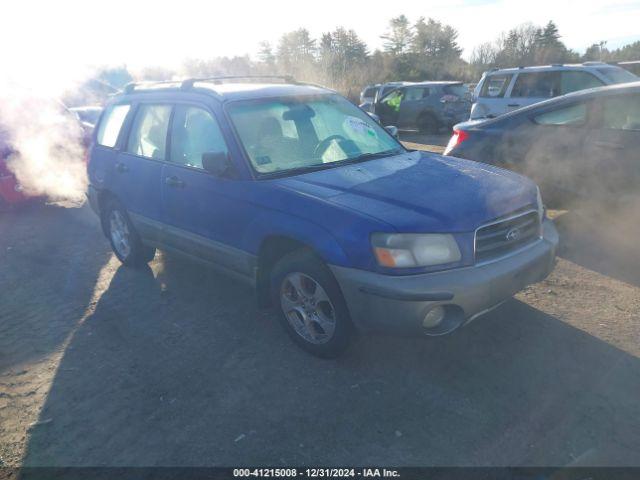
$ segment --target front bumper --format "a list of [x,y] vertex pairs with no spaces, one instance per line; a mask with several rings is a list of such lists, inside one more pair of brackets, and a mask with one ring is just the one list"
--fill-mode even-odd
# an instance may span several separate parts
[[551,220],[545,220],[543,226],[543,237],[535,243],[505,257],[471,267],[426,274],[403,276],[390,276],[362,270],[330,266],[341,288],[354,322],[361,328],[369,330],[382,330],[412,333],[417,332],[430,333],[422,327],[422,321],[427,312],[438,304],[444,306],[448,316],[447,321],[453,322],[450,331],[498,305],[528,285],[546,278],[553,269],[558,241],[557,232]]

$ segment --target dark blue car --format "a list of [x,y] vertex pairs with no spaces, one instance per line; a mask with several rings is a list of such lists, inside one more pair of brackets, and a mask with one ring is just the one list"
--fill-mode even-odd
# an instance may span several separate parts
[[334,91],[296,83],[227,83],[217,80],[189,80],[175,84],[131,85],[107,105],[98,125],[89,158],[90,201],[118,258],[126,265],[140,265],[153,259],[157,247],[201,260],[256,286],[259,302],[277,307],[287,330],[296,342],[318,356],[334,356],[345,348],[355,327],[416,332],[431,335],[445,334],[499,304],[526,285],[544,278],[552,269],[558,237],[551,222],[546,220],[537,187],[525,178],[502,169],[422,152],[408,151],[379,124]]
[[493,119],[464,122],[455,126],[453,135],[445,154],[500,166],[525,174],[536,181],[542,189],[546,199],[558,204],[565,204],[571,200],[588,198],[601,200],[637,194],[640,176],[640,82],[635,82],[591,89],[572,93],[517,110]]

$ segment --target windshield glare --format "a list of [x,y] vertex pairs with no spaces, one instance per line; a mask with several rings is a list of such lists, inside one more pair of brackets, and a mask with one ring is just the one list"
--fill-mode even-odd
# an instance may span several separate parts
[[255,170],[261,173],[269,173],[290,171],[354,160],[370,154],[396,153],[403,150],[400,144],[370,117],[345,99],[336,95],[326,95],[306,98],[284,98],[233,103],[228,110],[233,124]]

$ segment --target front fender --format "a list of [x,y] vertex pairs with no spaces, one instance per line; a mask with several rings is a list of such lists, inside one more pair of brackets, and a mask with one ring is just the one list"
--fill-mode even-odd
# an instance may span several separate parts
[[346,266],[350,265],[347,254],[334,236],[324,228],[306,219],[276,211],[266,211],[258,217],[252,221],[246,229],[242,241],[244,250],[257,254],[264,240],[269,237],[276,236],[281,236],[290,238],[306,245],[313,249],[327,264]]

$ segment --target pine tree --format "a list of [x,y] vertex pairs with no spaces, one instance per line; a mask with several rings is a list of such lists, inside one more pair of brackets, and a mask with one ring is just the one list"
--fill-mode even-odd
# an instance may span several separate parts
[[395,55],[402,55],[407,53],[413,37],[409,21],[405,15],[401,15],[391,19],[389,23],[389,31],[380,37],[385,41],[383,45],[385,52]]

